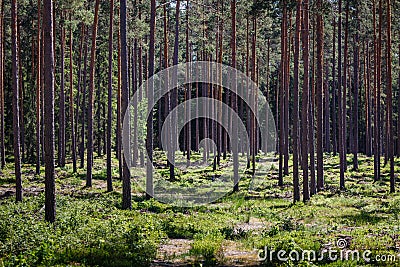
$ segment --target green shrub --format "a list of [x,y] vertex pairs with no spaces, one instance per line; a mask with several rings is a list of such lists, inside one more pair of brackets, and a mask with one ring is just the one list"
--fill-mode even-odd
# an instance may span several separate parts
[[222,243],[225,237],[221,233],[217,232],[212,233],[202,234],[195,234],[194,241],[190,250],[190,254],[196,257],[196,261],[203,261],[205,266],[211,266],[215,265],[218,261],[222,260],[223,253],[222,252]]

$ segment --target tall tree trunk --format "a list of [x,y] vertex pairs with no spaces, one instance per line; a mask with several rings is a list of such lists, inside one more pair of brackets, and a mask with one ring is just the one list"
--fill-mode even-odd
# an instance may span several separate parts
[[353,148],[352,146],[353,154],[353,169],[358,171],[358,136],[359,132],[358,127],[358,119],[359,115],[358,114],[359,110],[358,109],[359,87],[359,35],[358,33],[360,29],[359,24],[359,14],[358,7],[359,3],[356,4],[356,9],[355,13],[357,26],[356,25],[356,30],[354,46],[353,50],[354,56],[354,76],[353,97],[354,101],[353,106],[353,118],[352,122],[353,128]]
[[88,104],[87,123],[88,123],[87,128],[87,169],[86,186],[91,188],[92,184],[92,178],[93,156],[93,108],[94,98],[95,78],[96,56],[96,43],[98,24],[98,18],[100,1],[96,0],[95,5],[95,9],[94,20],[92,28],[92,44],[91,49],[90,72],[90,83]]
[[111,147],[112,115],[112,92],[113,88],[112,88],[113,66],[112,68],[113,62],[113,26],[114,4],[114,0],[110,0],[110,7],[109,29],[108,52],[108,88],[107,125],[107,142],[106,146],[107,152],[107,191],[109,192],[113,191],[112,180],[112,172],[111,160],[112,154]]
[[345,169],[345,152],[344,148],[345,144],[345,138],[343,135],[344,132],[343,129],[345,127],[343,119],[344,115],[343,102],[345,102],[345,98],[343,92],[342,60],[342,0],[339,0],[338,7],[339,7],[338,22],[338,80],[337,84],[338,88],[338,105],[339,113],[338,118],[339,118],[338,122],[339,134],[339,146],[340,168],[340,188],[341,190],[345,189],[345,175],[344,177]]
[[[398,115],[397,120],[397,157],[400,157],[400,74],[399,72],[398,83],[398,88],[397,105],[397,111]],[[399,43],[398,50],[399,56],[400,54],[400,45]],[[399,62],[399,68],[400,66],[400,60]]]
[[337,124],[338,113],[340,114],[337,109],[337,98],[338,96],[337,91],[336,70],[336,24],[337,24],[335,19],[333,19],[333,32],[332,39],[333,37],[332,43],[333,47],[332,66],[332,102],[331,106],[332,126],[332,134],[333,152],[334,157],[338,151]]
[[391,25],[391,4],[390,0],[386,0],[386,4],[387,12],[386,16],[387,22],[386,20],[387,32],[387,46],[386,50],[387,54],[386,56],[387,62],[387,90],[386,94],[387,98],[387,105],[388,126],[387,124],[388,130],[388,141],[387,143],[388,157],[390,164],[390,192],[395,194],[395,187],[394,164],[394,159],[393,129],[393,110],[392,87],[392,63],[391,44],[392,40]]
[[382,5],[381,0],[379,0],[379,37],[376,41],[376,19],[375,0],[374,1],[373,9],[374,33],[374,45],[375,57],[374,64],[375,72],[374,70],[375,82],[375,97],[374,120],[374,181],[380,180],[380,127],[381,122],[380,117],[381,109],[380,111],[381,86],[381,48],[382,36],[381,32],[382,25],[381,21]]
[[285,69],[283,82],[284,80],[284,175],[289,175],[289,95],[290,73],[289,74],[290,67],[290,44],[289,40],[290,40],[288,32],[288,26],[290,32],[291,22],[290,24],[291,18],[291,13],[287,14],[287,3],[285,3],[286,12],[285,19],[285,29],[284,33],[285,51],[284,67]]
[[[372,141],[371,112],[371,98],[370,77],[370,57],[369,42],[367,42],[367,44],[365,48],[364,49],[364,69],[365,75],[364,79],[365,87],[366,99],[365,103],[366,103],[365,109],[366,125],[366,153],[367,157],[371,157],[372,153]],[[364,45],[365,47],[365,42]]]
[[[170,153],[170,157],[169,157],[171,161],[169,165],[170,169],[170,180],[173,181],[175,180],[175,151],[177,148],[177,143],[176,138],[177,140],[176,125],[176,115],[172,115],[171,128],[172,133],[170,133],[172,138],[171,143],[171,147],[168,152]],[[176,4],[175,25],[174,53],[173,56],[173,64],[174,66],[178,64],[179,38],[179,24],[180,4],[180,0],[177,0]],[[171,92],[171,112],[178,104],[178,89],[174,88]],[[176,82],[176,77],[172,77],[174,86],[175,86],[174,82]],[[154,73],[149,71],[149,77]],[[148,61],[154,65],[154,62]],[[150,25],[154,27],[156,25]],[[172,75],[175,76],[176,73]]]
[[[153,179],[153,167],[152,163],[153,159],[153,118],[152,113],[148,116],[147,121],[146,144],[146,148],[148,155],[147,163],[146,168],[146,196],[148,199],[154,196]],[[148,76],[150,79],[154,74],[155,47],[156,7],[156,0],[151,0],[150,21],[150,36],[149,49],[149,53]],[[153,88],[154,84],[152,83],[148,85],[147,99],[148,97],[148,110],[153,110],[153,93],[154,95]],[[178,0],[177,5],[177,9],[179,9],[179,0]]]
[[46,116],[44,118],[44,126],[45,171],[45,219],[50,222],[54,222],[55,220],[56,207],[55,190],[54,152],[54,52],[53,41],[54,37],[53,26],[53,8],[51,0],[44,0],[43,11],[44,48],[44,92],[45,90],[44,107]]
[[[1,4],[0,19],[0,148],[1,166],[2,170],[5,166],[5,134],[4,113],[5,112],[4,105],[5,92],[4,87],[4,2],[3,0]],[[37,70],[40,71],[40,69]]]
[[37,62],[36,85],[36,174],[39,175],[40,173],[41,155],[40,151],[41,147],[41,113],[40,109],[41,103],[41,63],[40,65],[41,59],[41,11],[41,0],[38,0],[38,17],[37,24],[38,22],[37,28],[38,26],[37,33]]
[[17,4],[17,0],[12,0],[11,4],[12,28],[12,77],[13,99],[13,133],[14,159],[15,167],[16,189],[16,201],[22,201],[22,188],[21,165],[20,140],[20,120],[19,116],[20,112],[19,107],[19,65],[18,53],[19,48],[17,44],[18,29]]
[[317,38],[317,63],[316,78],[317,86],[316,91],[317,113],[317,189],[318,191],[322,190],[324,186],[323,167],[323,70],[324,64],[323,60],[324,38],[322,0],[317,0]]
[[[87,78],[87,64],[88,44],[88,34],[85,34],[84,49],[84,60],[83,81],[82,99],[81,110],[82,121],[81,126],[81,134],[80,155],[80,168],[84,168],[84,161],[85,141],[85,120],[87,112],[86,107],[87,109],[86,102],[86,98]],[[88,32],[88,28],[86,28],[86,32]]]
[[299,175],[299,112],[299,65],[300,43],[301,15],[302,0],[297,0],[296,17],[296,26],[294,40],[294,69],[293,92],[294,99],[293,114],[293,182],[294,190],[293,192],[294,202],[300,201]]
[[65,109],[65,74],[64,76],[65,70],[65,30],[64,25],[62,25],[61,34],[61,68],[60,72],[61,76],[60,88],[59,109],[59,136],[58,159],[60,168],[65,166]]
[[[128,104],[129,104],[128,71],[128,62],[127,39],[127,0],[120,0],[120,34],[121,56],[121,116],[123,115],[128,116],[128,125],[125,126],[129,129],[129,125],[130,117],[129,119],[130,112]],[[125,157],[121,154],[123,168],[122,169],[122,181],[123,185],[122,208],[125,209],[132,209],[131,196],[131,186],[130,175],[128,165],[130,162],[130,151],[127,153],[125,153]],[[126,143],[128,146],[126,149],[130,150],[130,132],[126,137]]]
[[305,202],[309,201],[310,197],[309,183],[308,170],[308,131],[309,103],[308,105],[309,99],[309,10],[309,0],[304,0],[303,8],[302,29],[302,36],[303,58],[303,62],[304,74],[303,81],[302,104],[302,116],[301,121],[302,125],[301,134],[302,141],[301,142],[301,149],[303,165],[303,201]]
[[[70,108],[70,112],[69,117],[70,115],[71,139],[71,147],[72,159],[73,167],[73,171],[75,174],[77,170],[76,161],[76,143],[75,128],[74,107],[73,85],[74,80],[73,79],[73,52],[72,54],[73,46],[73,38],[72,25],[70,25],[69,39],[70,43],[69,52],[70,60],[69,65],[70,63],[70,75],[69,79],[70,85],[70,97],[69,102]],[[71,14],[70,12],[69,17],[70,22],[72,22],[71,18]]]
[[287,4],[286,0],[283,0],[281,30],[281,64],[280,62],[281,75],[279,97],[280,101],[279,108],[280,106],[279,125],[279,176],[278,185],[283,186],[284,165],[285,145],[285,118],[286,120],[285,111],[285,104],[286,82],[286,55],[287,51],[286,44],[287,40],[286,36],[287,28],[286,30],[287,24]]

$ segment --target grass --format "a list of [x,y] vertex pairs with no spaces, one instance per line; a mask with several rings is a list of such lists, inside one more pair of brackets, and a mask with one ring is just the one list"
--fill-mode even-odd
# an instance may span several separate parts
[[[57,211],[57,222],[53,225],[44,222],[44,175],[34,175],[34,166],[23,165],[24,202],[15,204],[13,193],[13,165],[8,163],[0,176],[0,211],[0,266],[148,266],[164,260],[159,252],[162,246],[168,246],[170,240],[190,240],[190,249],[169,256],[166,262],[188,266],[201,264],[205,266],[226,265],[231,266],[239,263],[244,265],[291,266],[400,266],[400,202],[400,193],[389,194],[388,168],[384,166],[382,181],[373,183],[373,160],[360,155],[359,171],[351,171],[351,160],[346,175],[346,190],[339,190],[338,158],[325,154],[325,190],[312,197],[309,203],[292,203],[292,178],[290,174],[284,178],[284,187],[277,187],[277,170],[265,166],[261,155],[257,168],[258,174],[253,182],[248,174],[242,178],[239,192],[227,195],[211,204],[193,207],[177,207],[152,200],[144,200],[143,193],[137,184],[133,184],[133,209],[128,211],[121,210],[121,182],[118,178],[117,161],[113,160],[114,192],[106,193],[106,183],[103,158],[99,157],[95,159],[93,188],[85,188],[85,171],[80,169],[73,175],[71,164],[56,169]],[[276,250],[314,250],[319,252],[328,248],[336,248],[337,239],[347,239],[347,250],[371,250],[372,259],[378,255],[397,255],[397,261],[367,263],[361,259],[357,261],[331,261],[327,258],[317,262],[299,261],[281,262],[274,256],[271,262],[260,262],[253,256],[266,247]],[[199,185],[214,174],[205,166],[178,172],[177,184]],[[218,175],[230,173],[231,169],[224,168],[214,171]],[[396,159],[396,173],[400,172],[400,161]],[[132,175],[142,180],[140,169]],[[161,167],[164,159],[161,155],[157,160]],[[253,255],[251,260],[240,255]],[[161,169],[159,173],[165,173],[166,169]],[[194,155],[200,160],[200,155]]]

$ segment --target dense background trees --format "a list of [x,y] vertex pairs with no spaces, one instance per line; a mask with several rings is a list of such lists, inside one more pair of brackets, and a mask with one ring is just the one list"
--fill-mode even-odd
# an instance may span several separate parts
[[[48,11],[49,1],[36,3],[15,0],[10,3],[2,2],[0,18],[0,105],[0,155],[3,167],[5,160],[15,162],[17,201],[22,200],[22,188],[21,163],[36,164],[37,175],[44,160],[46,167],[46,186],[54,173],[51,162],[52,156],[61,168],[71,160],[76,172],[78,155],[81,163],[79,167],[87,169],[86,186],[92,186],[93,157],[107,155],[107,175],[108,191],[113,191],[112,178],[123,178],[124,190],[123,208],[130,208],[130,181],[128,165],[121,153],[121,123],[130,99],[148,77],[172,64],[192,61],[209,60],[231,65],[244,72],[258,84],[271,106],[278,128],[279,174],[277,184],[282,187],[284,176],[289,174],[289,155],[293,154],[294,202],[300,199],[299,185],[303,182],[303,198],[306,202],[311,196],[324,188],[324,158],[339,154],[340,161],[338,183],[341,189],[345,189],[348,152],[353,154],[352,170],[357,171],[359,152],[374,157],[374,176],[376,181],[387,178],[381,172],[382,164],[390,164],[390,192],[396,191],[393,156],[400,156],[400,85],[398,2],[378,0],[367,2],[352,0],[325,1],[321,0],[273,1],[215,1],[211,0],[191,1],[91,1],[77,0],[53,2],[54,14],[51,25]],[[160,148],[160,130],[169,111],[185,100],[201,96],[219,99],[232,107],[248,127],[251,143],[248,167],[255,171],[257,155],[261,153],[263,144],[254,117],[240,98],[222,88],[192,83],[184,88],[177,88],[155,105],[154,117],[147,121],[147,140],[137,140],[138,122],[135,114],[132,159],[132,166],[145,165],[144,148],[151,155],[147,164],[148,185],[152,184],[151,163],[154,148]],[[174,133],[179,145],[171,139],[171,146],[185,151],[189,165],[192,151],[198,151],[200,139],[211,138],[217,143],[217,157],[214,163],[214,169],[218,168],[222,157],[243,151],[243,147],[235,147],[220,126],[211,120],[199,119],[185,127],[184,133]],[[54,103],[55,149],[51,146],[49,117],[53,116],[51,104]],[[111,162],[114,154],[119,161],[119,177],[113,177]],[[147,91],[138,91],[139,99],[147,96],[152,107],[152,88],[150,84]],[[176,172],[172,163],[168,162],[170,170],[170,180],[175,180]],[[209,157],[209,147],[204,149],[204,158]],[[54,96],[50,98],[54,79]],[[300,180],[299,167],[304,171]],[[219,107],[209,107],[217,113]],[[54,50],[48,46],[52,39]],[[50,27],[54,36],[48,36]],[[50,150],[56,151],[56,160]],[[392,82],[398,76],[399,82]]]

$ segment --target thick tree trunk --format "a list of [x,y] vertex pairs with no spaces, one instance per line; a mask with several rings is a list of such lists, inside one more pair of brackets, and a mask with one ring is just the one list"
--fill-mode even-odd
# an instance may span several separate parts
[[358,123],[359,117],[358,112],[359,112],[358,108],[359,88],[359,35],[358,33],[360,28],[359,25],[359,18],[358,5],[356,8],[356,14],[355,12],[357,26],[356,27],[356,32],[354,46],[353,50],[354,56],[354,71],[353,102],[353,118],[352,122],[353,128],[353,145],[352,149],[353,155],[353,169],[358,171],[358,144],[359,140],[358,133],[359,135]]
[[45,113],[44,122],[45,128],[44,126],[45,171],[45,219],[50,222],[54,222],[56,210],[55,187],[54,155],[54,55],[53,38],[54,40],[53,31],[53,9],[51,0],[44,0],[43,11],[44,48],[44,88],[45,93],[44,104]]

